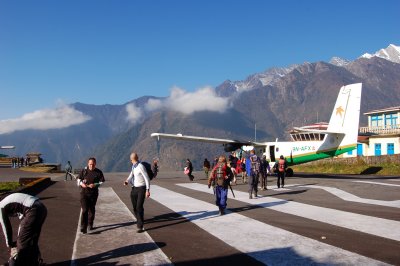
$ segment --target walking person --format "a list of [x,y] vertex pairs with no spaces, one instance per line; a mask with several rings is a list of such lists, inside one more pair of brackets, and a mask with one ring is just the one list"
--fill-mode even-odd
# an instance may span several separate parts
[[246,163],[246,167],[248,170],[249,182],[249,191],[248,189],[249,195],[249,199],[252,199],[254,193],[254,197],[257,198],[258,188],[258,184],[260,169],[260,160],[258,156],[256,155],[254,150],[250,150],[250,155]]
[[267,190],[267,176],[270,171],[270,167],[265,155],[263,155],[261,161],[260,169],[261,185],[261,190]]
[[186,166],[185,171],[186,171],[190,181],[193,181],[194,180],[194,176],[192,175],[193,167],[192,163],[189,158],[188,160],[187,158],[186,162]]
[[287,167],[287,163],[283,155],[281,155],[279,160],[275,163],[274,168],[277,173],[277,186],[278,188],[282,187],[283,189],[284,185],[285,174]]
[[128,185],[129,184],[132,188],[130,196],[133,208],[133,213],[137,221],[137,232],[141,233],[145,231],[144,226],[144,204],[145,198],[150,198],[150,180],[145,167],[139,160],[138,154],[134,152],[130,154],[130,159],[132,163],[132,168],[130,173],[127,179],[125,180],[124,185]]
[[[9,263],[12,265],[30,265],[34,266],[42,264],[42,260],[38,243],[41,232],[41,229],[47,215],[47,209],[43,203],[36,197],[22,193],[13,193],[4,198],[0,203],[0,222],[5,238],[6,245],[10,250],[11,257]],[[18,215],[21,220],[16,241],[13,240],[13,229],[9,217]]]
[[237,172],[236,170],[239,159],[236,157],[236,153],[235,152],[231,152],[233,153],[229,156],[229,161],[231,169],[233,174],[233,178],[232,182],[236,185],[237,185]]
[[208,179],[209,175],[209,171],[211,166],[210,165],[210,161],[207,160],[207,158],[205,158],[203,164],[203,169],[205,173],[206,178]]
[[158,160],[156,159],[154,159],[152,164],[151,167],[153,174],[153,178],[157,178],[156,177],[159,171]]
[[82,213],[81,214],[81,222],[80,227],[81,233],[85,234],[87,233],[87,229],[92,230],[94,229],[95,209],[99,193],[99,186],[106,181],[105,180],[103,173],[100,169],[96,168],[96,159],[92,157],[88,159],[87,168],[81,171],[77,178],[77,182],[80,189],[80,200]]
[[220,215],[224,215],[227,204],[228,187],[233,176],[231,169],[227,166],[226,157],[221,155],[218,160],[217,165],[213,169],[208,179],[208,187],[210,188],[212,184],[215,184],[214,190],[216,198],[216,205],[218,206]]
[[72,174],[71,176],[72,170],[72,166],[70,162],[71,161],[68,161],[65,167],[65,173],[66,171],[65,180],[66,182],[68,178],[68,174],[70,176],[70,180],[72,180]]

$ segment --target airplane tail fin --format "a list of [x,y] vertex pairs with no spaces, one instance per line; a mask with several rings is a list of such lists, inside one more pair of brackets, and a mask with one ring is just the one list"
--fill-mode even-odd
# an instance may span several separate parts
[[[359,127],[360,108],[361,100],[362,83],[356,83],[341,87],[329,123],[327,130],[328,132],[332,132],[339,133],[341,136],[343,133],[343,138],[338,145],[343,146],[352,145],[356,145]],[[333,138],[329,141],[332,142]]]

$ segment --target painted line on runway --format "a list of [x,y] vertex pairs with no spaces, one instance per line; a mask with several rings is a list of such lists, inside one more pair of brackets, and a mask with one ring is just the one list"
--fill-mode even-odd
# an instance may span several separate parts
[[[364,183],[373,184],[386,186],[399,187],[400,187],[400,185],[387,183],[380,182],[368,181],[364,181],[358,180],[360,181],[351,181],[353,182]],[[390,180],[393,181],[398,181],[396,180]]]
[[[337,188],[321,186],[313,185],[305,185],[299,187],[307,187],[319,189],[322,189],[346,201],[362,203],[389,207],[400,208],[400,200],[388,201],[363,198],[362,198],[350,193],[346,192],[343,190]],[[352,181],[355,182],[357,181]]]
[[[320,264],[339,265],[386,265],[385,263],[315,240],[275,227],[247,217],[240,214],[227,211],[227,215],[219,216],[215,205],[186,196],[161,187],[153,184],[152,189],[152,199],[184,217],[212,235],[218,238],[227,244],[267,265],[316,265]],[[239,230],[239,228],[245,228],[245,230]]]
[[[301,217],[325,223],[382,237],[395,240],[400,242],[400,230],[393,230],[393,228],[400,228],[400,222],[386,219],[337,210],[301,203],[286,200],[267,196],[254,199],[249,199],[248,193],[239,191],[235,191],[236,198],[234,199],[250,204]],[[208,189],[207,185],[203,185],[198,183],[182,183],[176,185],[183,187],[202,192],[213,194],[212,190]]]
[[75,240],[71,262],[71,266],[104,263],[119,265],[172,265],[170,261],[152,239],[147,232],[141,233],[136,233],[137,227],[132,223],[136,220],[125,204],[121,200],[112,188],[100,188],[98,201],[96,207],[95,230],[84,235],[80,234],[80,221],[78,222],[76,239]]
[[[379,200],[363,198],[360,197],[337,188],[324,186],[312,185],[291,184],[287,186],[284,188],[305,187],[314,188],[318,189],[322,189],[346,201],[353,202],[368,204],[383,206],[389,207],[400,208],[400,200],[387,201],[383,200]],[[363,182],[368,183],[388,185],[388,184],[374,182],[364,181],[351,181],[354,182]],[[283,190],[276,187],[271,189],[275,190]],[[393,185],[392,183],[392,186],[400,186],[400,185]],[[289,190],[291,189],[286,189]]]

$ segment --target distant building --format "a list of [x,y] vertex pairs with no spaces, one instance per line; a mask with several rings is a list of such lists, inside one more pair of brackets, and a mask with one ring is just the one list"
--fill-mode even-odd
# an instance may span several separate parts
[[41,155],[41,153],[33,152],[29,153],[27,153],[26,156],[29,164],[40,163],[44,162],[42,161],[44,160],[40,157]]
[[[368,116],[368,127],[360,127],[357,146],[357,149],[341,155],[340,157],[372,156],[400,154],[400,106],[376,110],[374,110],[363,114]],[[293,129],[289,132],[291,137],[292,141],[322,141],[327,134],[322,133],[311,133],[302,130],[327,130],[328,123],[321,122]]]
[[357,156],[374,156],[387,155],[400,154],[400,123],[399,119],[400,115],[400,106],[390,108],[375,110],[363,114],[368,116],[368,127],[361,127],[359,131],[359,142],[357,148]]

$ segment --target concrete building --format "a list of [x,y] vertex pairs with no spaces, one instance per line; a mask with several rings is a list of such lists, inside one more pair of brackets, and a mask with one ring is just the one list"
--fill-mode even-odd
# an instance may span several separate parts
[[363,114],[368,116],[368,127],[360,127],[359,136],[359,141],[356,153],[357,156],[374,156],[387,155],[400,154],[400,106],[371,111]]

